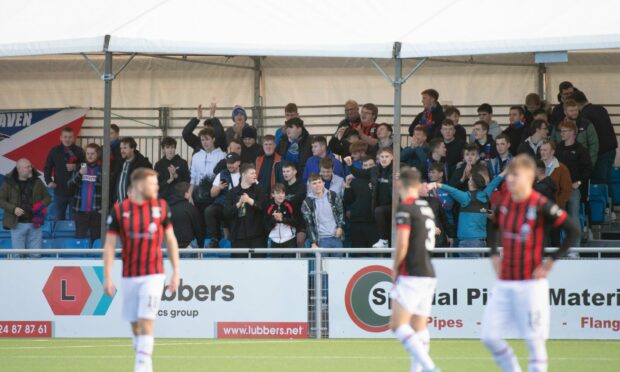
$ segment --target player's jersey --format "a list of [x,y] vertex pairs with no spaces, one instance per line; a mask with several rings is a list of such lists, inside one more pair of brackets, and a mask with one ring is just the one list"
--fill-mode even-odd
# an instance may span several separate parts
[[154,199],[139,203],[126,198],[123,202],[115,204],[107,220],[108,232],[119,234],[122,242],[123,277],[131,277],[163,273],[162,252],[161,247],[165,230],[172,228],[170,212],[166,202],[161,199]]
[[427,201],[420,199],[415,199],[411,198],[405,200],[399,204],[396,214],[396,219],[397,229],[405,229],[410,231],[407,253],[401,264],[398,275],[425,277],[435,277],[435,273],[430,260],[430,255],[435,246],[435,234],[436,230],[435,219],[433,212]]
[[495,207],[492,222],[498,226],[501,236],[500,240],[503,251],[500,279],[505,280],[524,280],[533,279],[532,274],[535,268],[541,264],[544,252],[545,233],[550,227],[557,228],[563,223],[567,216],[566,212],[561,209],[554,203],[534,190],[525,201],[513,202],[510,194],[505,195],[499,204]]

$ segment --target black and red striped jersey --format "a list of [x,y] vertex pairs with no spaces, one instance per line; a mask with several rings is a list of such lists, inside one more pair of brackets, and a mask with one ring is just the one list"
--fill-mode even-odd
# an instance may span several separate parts
[[166,202],[162,199],[153,199],[139,203],[126,198],[123,202],[115,204],[107,220],[107,232],[120,235],[122,246],[123,277],[132,277],[164,273],[161,247],[165,230],[172,228],[170,211]]
[[505,280],[528,280],[533,278],[533,271],[541,264],[544,253],[545,234],[552,228],[559,228],[567,217],[567,213],[561,209],[554,203],[534,190],[525,200],[518,202],[513,201],[510,194],[506,194],[495,208],[491,221],[500,231],[500,241],[503,251],[500,279]]
[[435,246],[435,236],[436,229],[434,213],[426,200],[410,198],[405,200],[398,205],[396,216],[397,229],[404,229],[410,231],[408,246],[406,255],[400,265],[399,271],[399,275],[423,277],[435,277],[435,272],[430,260],[431,253]]

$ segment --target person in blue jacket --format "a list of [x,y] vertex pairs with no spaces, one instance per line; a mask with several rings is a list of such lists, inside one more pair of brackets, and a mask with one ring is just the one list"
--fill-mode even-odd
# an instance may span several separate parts
[[312,138],[312,144],[311,146],[313,155],[307,159],[303,173],[303,181],[307,183],[310,174],[316,173],[320,173],[320,163],[321,159],[328,157],[332,158],[334,165],[334,174],[344,178],[343,166],[341,162],[336,158],[332,152],[328,150],[326,138],[323,136],[316,136]]
[[[457,237],[459,241],[459,247],[486,247],[487,227],[488,213],[490,210],[490,197],[492,193],[503,180],[506,172],[504,171],[487,184],[484,176],[482,167],[477,167],[472,171],[472,175],[468,181],[468,191],[463,191],[445,184],[435,182],[427,184],[429,191],[436,189],[445,191],[459,203],[460,207],[457,229]],[[464,255],[474,257],[479,255]]]
[[419,125],[413,129],[413,134],[411,137],[411,141],[410,146],[403,148],[400,153],[401,162],[411,167],[418,169],[421,174],[425,174],[426,170],[426,161],[429,156],[429,149],[427,141],[428,136],[426,130],[423,126]]

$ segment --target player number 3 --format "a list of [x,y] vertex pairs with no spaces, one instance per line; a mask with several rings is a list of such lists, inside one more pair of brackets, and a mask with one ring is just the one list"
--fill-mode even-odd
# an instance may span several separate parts
[[435,243],[436,227],[434,220],[434,215],[432,209],[429,207],[421,207],[420,212],[426,217],[425,226],[427,230],[427,239],[425,239],[425,247],[427,251],[433,251],[435,247]]
[[427,230],[427,237],[425,241],[425,247],[427,251],[433,251],[435,247],[435,237],[436,227],[435,223],[433,219],[427,218],[425,222],[425,227]]

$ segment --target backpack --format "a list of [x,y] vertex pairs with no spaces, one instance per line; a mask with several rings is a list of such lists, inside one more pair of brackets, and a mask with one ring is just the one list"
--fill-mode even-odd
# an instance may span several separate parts
[[211,204],[214,199],[210,196],[210,191],[213,185],[213,180],[208,177],[204,177],[200,182],[198,186],[193,189],[192,198],[194,202],[202,204]]

